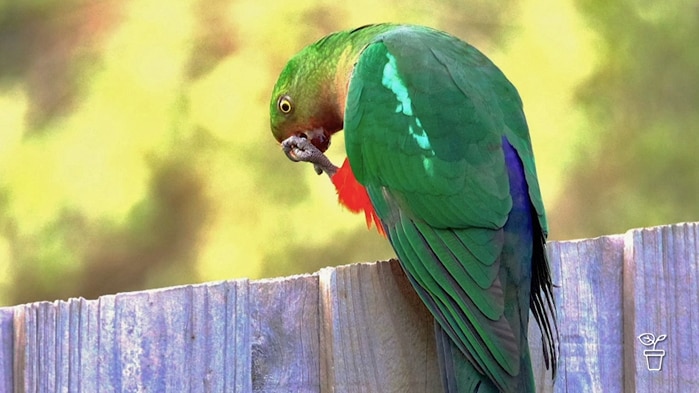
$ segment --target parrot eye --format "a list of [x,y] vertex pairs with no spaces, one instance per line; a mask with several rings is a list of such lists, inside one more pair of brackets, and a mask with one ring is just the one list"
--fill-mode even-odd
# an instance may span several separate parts
[[278,103],[278,109],[284,114],[288,114],[292,112],[293,111],[293,107],[290,96],[284,95],[279,98]]

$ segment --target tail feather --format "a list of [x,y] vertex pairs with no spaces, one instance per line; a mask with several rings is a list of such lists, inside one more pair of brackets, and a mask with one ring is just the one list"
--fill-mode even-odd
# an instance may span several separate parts
[[435,322],[435,330],[438,358],[441,373],[443,389],[445,393],[498,393],[499,391],[489,378],[477,371],[459,348],[455,344],[452,340],[439,324]]
[[547,369],[552,369],[552,378],[555,379],[557,370],[557,363],[559,355],[559,334],[556,316],[555,300],[553,294],[553,289],[555,286],[552,281],[552,276],[547,258],[545,247],[545,237],[538,223],[535,227],[535,234],[532,263],[532,273],[530,303],[530,308],[535,319],[540,328],[542,334],[541,338],[544,358]]

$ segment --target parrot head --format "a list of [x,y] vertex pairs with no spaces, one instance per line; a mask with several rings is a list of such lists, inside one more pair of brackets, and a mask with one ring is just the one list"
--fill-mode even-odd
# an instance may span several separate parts
[[338,96],[333,88],[335,85],[329,65],[313,47],[308,47],[292,58],[282,72],[274,88],[270,104],[270,114],[272,134],[279,143],[292,136],[299,136],[307,139],[322,152],[326,151],[330,144],[331,136],[343,128],[343,111],[338,102]]
[[323,154],[328,150],[332,136],[344,128],[344,114],[350,78],[360,52],[370,35],[368,31],[364,38],[351,34],[364,28],[359,28],[354,30],[334,33],[303,49],[289,61],[281,73],[273,90],[270,105],[270,118],[272,134],[281,145],[284,152],[290,160],[296,162],[303,161],[313,163],[317,174],[325,173],[329,176],[337,191],[339,202],[354,213],[364,212],[368,228],[375,224],[378,233],[385,235],[384,229],[364,186],[357,181],[347,157],[341,167],[337,167]]

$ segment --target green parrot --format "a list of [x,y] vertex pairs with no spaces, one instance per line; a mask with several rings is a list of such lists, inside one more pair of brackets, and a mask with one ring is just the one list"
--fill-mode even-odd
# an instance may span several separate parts
[[[444,32],[416,25],[376,24],[331,34],[302,50],[287,63],[274,88],[270,105],[272,133],[290,160],[313,163],[317,174],[327,173],[337,189],[339,201],[353,212],[364,212],[369,227],[372,223],[387,237],[413,287],[436,320],[437,343],[443,384],[446,392],[535,392],[527,334],[530,308],[541,329],[546,366],[555,369],[558,353],[553,286],[545,251],[547,226],[529,134],[520,98],[515,88],[488,58],[472,46]],[[333,134],[344,129],[347,158],[339,169],[325,155]]]

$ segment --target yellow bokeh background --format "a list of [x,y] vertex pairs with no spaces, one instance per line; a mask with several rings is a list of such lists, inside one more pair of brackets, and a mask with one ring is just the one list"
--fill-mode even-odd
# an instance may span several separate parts
[[[59,2],[0,2],[0,101],[0,305],[71,296],[94,297],[104,293],[241,277],[257,278],[313,271],[323,266],[390,258],[393,254],[388,244],[374,232],[366,230],[364,219],[338,207],[332,185],[306,165],[293,164],[284,157],[269,131],[268,102],[271,89],[286,60],[306,45],[335,30],[377,22],[419,23],[447,30],[477,46],[499,65],[519,90],[525,105],[553,239],[599,235],[635,226],[670,222],[678,217],[697,218],[695,209],[598,224],[575,221],[587,200],[570,198],[577,171],[605,144],[600,137],[613,122],[583,104],[583,88],[611,63],[608,31],[592,22],[597,2],[538,0],[507,1],[496,5],[489,2],[395,1],[222,1],[184,0],[76,1]],[[638,23],[670,23],[679,16],[664,9],[636,6]],[[332,142],[331,159],[343,160],[342,138]],[[612,16],[614,9],[599,11]],[[645,206],[641,199],[632,206]]]

